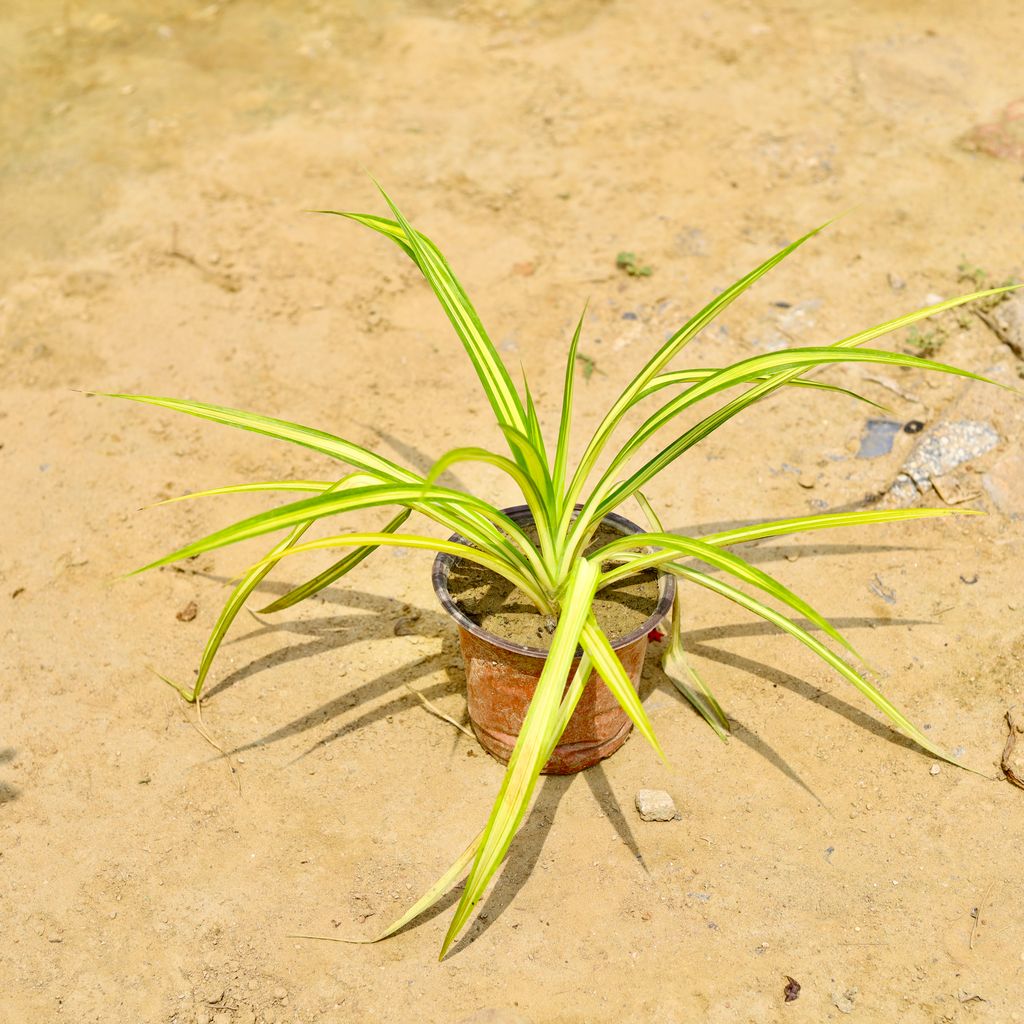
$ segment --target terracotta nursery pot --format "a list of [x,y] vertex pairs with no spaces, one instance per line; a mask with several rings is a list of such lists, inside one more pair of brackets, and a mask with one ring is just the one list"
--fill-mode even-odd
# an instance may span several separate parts
[[[546,659],[547,651],[514,643],[481,629],[454,603],[448,588],[449,575],[457,557],[441,552],[433,562],[432,583],[442,606],[456,620],[465,667],[468,708],[472,727],[481,745],[499,761],[508,762]],[[574,713],[544,770],[545,774],[572,774],[591,766],[615,752],[626,741],[633,725],[599,675],[592,673]],[[652,616],[626,636],[610,640],[634,687],[638,686],[650,634],[670,611],[676,582],[671,575],[659,576],[659,601]],[[625,535],[642,532],[639,526],[613,513],[602,520],[605,525]],[[516,506],[503,511],[521,525],[530,525],[533,519],[527,506]],[[462,538],[453,534],[453,542],[468,543]],[[568,678],[579,663],[574,661]]]

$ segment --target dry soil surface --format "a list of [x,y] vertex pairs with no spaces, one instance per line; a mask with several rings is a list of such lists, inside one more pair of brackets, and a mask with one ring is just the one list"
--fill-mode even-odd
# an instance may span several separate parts
[[[188,681],[232,579],[262,551],[256,544],[114,583],[119,574],[269,502],[249,494],[138,511],[161,498],[221,483],[334,474],[326,459],[253,435],[82,392],[120,390],[198,398],[316,424],[421,469],[455,444],[501,445],[468,363],[429,291],[398,249],[355,224],[302,211],[327,207],[384,212],[369,169],[446,252],[511,367],[526,365],[546,424],[557,423],[562,358],[587,296],[575,446],[659,341],[720,289],[814,224],[847,214],[730,308],[690,351],[708,367],[793,343],[825,342],[972,286],[959,267],[997,281],[1024,271],[1019,3],[529,2],[270,2],[6,0],[0,26],[0,516],[0,1018],[2,1022],[460,1022],[1009,1022],[1024,1015],[1024,793],[997,776],[1007,708],[1023,703],[1022,557],[1024,398],[960,379],[853,367],[826,374],[890,408],[882,414],[837,394],[786,394],[748,411],[661,477],[647,495],[675,530],[853,507],[886,492],[915,445],[943,423],[984,422],[999,440],[915,501],[959,501],[990,514],[766,542],[746,552],[847,630],[890,697],[980,775],[942,765],[898,737],[866,700],[800,646],[717,599],[689,595],[686,640],[734,723],[733,740],[720,744],[649,658],[643,694],[671,764],[667,768],[638,738],[581,778],[547,780],[478,917],[443,963],[436,960],[452,904],[380,945],[298,940],[295,932],[371,938],[444,870],[486,819],[502,769],[416,700],[407,683],[459,720],[465,688],[453,632],[430,591],[430,555],[382,551],[318,600],[271,618],[242,613],[215,667],[200,723],[151,670]],[[941,358],[1019,385],[1020,360],[976,316],[945,317],[891,347],[937,346]],[[858,458],[869,417],[925,424],[921,435],[897,432],[891,453]],[[638,788],[668,789],[682,820],[642,823],[632,803]],[[332,557],[284,565],[257,594],[259,607]],[[506,502],[516,497],[498,477],[459,466],[458,479]],[[623,250],[653,273],[633,278],[615,265]]]

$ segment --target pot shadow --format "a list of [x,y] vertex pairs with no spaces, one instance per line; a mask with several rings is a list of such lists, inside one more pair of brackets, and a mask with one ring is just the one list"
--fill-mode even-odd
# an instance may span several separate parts
[[[403,689],[404,685],[443,666],[449,677],[449,682],[435,684],[418,689],[418,693],[429,700],[442,697],[451,692],[451,678],[456,677],[447,659],[440,667],[437,662],[447,657],[443,652],[402,666],[377,678],[355,692],[360,693],[370,688],[381,694],[402,686],[403,692],[391,700],[366,712],[319,739],[289,761],[290,766],[352,733],[405,710],[416,710],[426,713],[416,696]],[[299,734],[325,722],[359,703],[359,699],[350,696],[332,701],[258,740],[239,747],[239,751],[263,746]],[[470,721],[464,707],[460,723],[466,727]],[[455,733],[452,753],[459,741],[460,733]]]
[[[419,690],[428,699],[441,697],[455,689],[464,689],[457,634],[450,628],[450,619],[444,612],[412,607],[399,601],[356,590],[327,588],[314,599],[324,604],[355,608],[371,613],[339,617],[327,615],[314,619],[293,619],[280,622],[269,621],[250,611],[258,627],[231,639],[225,647],[277,632],[313,637],[309,641],[287,646],[254,659],[215,682],[204,692],[204,702],[267,669],[332,652],[360,642],[395,637],[400,622],[405,633],[441,641],[442,649],[405,663],[366,682],[305,713],[277,729],[227,751],[232,755],[281,741],[318,727],[351,710],[400,688],[401,692],[382,706],[375,707],[317,742],[289,763],[293,763],[336,740],[398,712],[421,706],[417,698],[403,687],[442,668],[448,679]],[[280,595],[291,589],[290,584],[268,583],[258,589]],[[226,577],[196,574],[222,583],[230,582]]]
[[[20,791],[15,787],[5,782],[0,782],[0,806],[13,801],[19,797]],[[7,764],[13,762],[16,756],[16,750],[10,747],[0,748],[0,764]]]
[[[449,634],[449,617],[443,612],[408,606],[402,602],[361,591],[327,588],[314,598],[321,603],[360,609],[370,613],[345,616],[326,616],[314,619],[269,620],[246,608],[259,627],[225,640],[224,647],[233,646],[271,633],[282,632],[312,637],[310,641],[265,654],[230,672],[204,691],[204,700],[208,700],[234,685],[270,668],[348,646],[360,642],[394,637],[399,623],[414,636],[445,639]],[[258,590],[280,595],[292,589],[290,584],[271,583],[260,586]],[[226,577],[200,575],[219,582],[229,582]]]
[[453,682],[457,688],[462,674],[452,665],[458,646],[456,638],[444,641],[441,652],[429,654],[377,676],[365,683],[303,714],[269,733],[234,748],[231,753],[236,754],[291,738],[320,727],[351,710],[400,689],[391,699],[366,711],[319,739],[288,763],[293,764],[349,734],[402,711],[421,708],[418,698],[403,688],[418,679],[432,674],[442,667],[449,679],[417,689],[426,699],[437,699],[451,692]]
[[535,869],[560,803],[576,776],[544,776],[539,792],[529,815],[513,840],[514,856],[506,855],[504,868],[469,928],[449,951],[448,957],[456,955],[464,950],[486,932],[497,919],[506,911]]

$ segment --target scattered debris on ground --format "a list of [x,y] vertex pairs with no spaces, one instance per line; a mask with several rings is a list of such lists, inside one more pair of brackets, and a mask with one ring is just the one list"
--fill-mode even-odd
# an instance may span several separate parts
[[189,601],[181,610],[176,613],[176,619],[181,622],[191,622],[197,617],[198,609],[197,605],[195,601]]
[[788,1003],[794,1001],[799,998],[801,987],[800,983],[790,976],[786,976],[786,984],[784,988],[784,1001]]

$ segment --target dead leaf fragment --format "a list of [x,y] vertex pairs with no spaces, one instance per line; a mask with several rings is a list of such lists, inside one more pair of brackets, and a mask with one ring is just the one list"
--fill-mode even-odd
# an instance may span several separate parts
[[790,976],[786,976],[786,984],[784,990],[784,1001],[788,1003],[796,1000],[799,996],[801,989],[801,984]]

